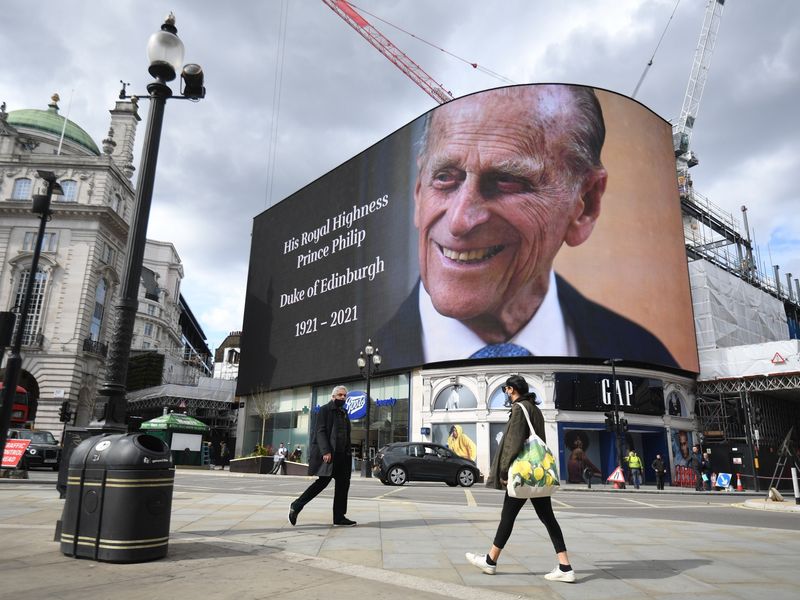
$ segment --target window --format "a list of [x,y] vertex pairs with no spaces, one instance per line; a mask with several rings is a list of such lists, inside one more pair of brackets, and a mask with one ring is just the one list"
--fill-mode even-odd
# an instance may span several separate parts
[[104,315],[107,289],[107,282],[102,278],[97,285],[95,299],[94,309],[90,326],[90,337],[92,340],[99,341],[101,332]]
[[235,349],[228,349],[227,351],[228,353],[227,362],[235,365],[239,363],[239,359],[240,353]]
[[[41,252],[55,252],[57,248],[57,234],[54,232],[48,232],[43,235]],[[38,233],[39,232],[33,231],[25,232],[23,243],[23,250],[31,252],[35,251],[35,245]]]
[[[36,273],[30,301],[28,317],[24,327],[22,338],[22,345],[33,345],[36,340],[39,331],[42,312],[44,301],[44,294],[47,281],[47,275],[44,271],[40,269]],[[30,270],[23,270],[20,275],[15,297],[15,305],[21,307],[30,276]],[[16,325],[19,326],[19,320]]]
[[119,210],[120,205],[122,201],[120,196],[118,195],[120,194],[114,194],[110,201],[110,205],[112,209],[116,212],[120,211]]
[[12,193],[12,200],[26,200],[31,198],[32,180],[27,178],[20,178],[15,180]]
[[100,253],[100,259],[103,263],[108,265],[112,264],[114,257],[114,250],[108,242],[103,242],[102,247]]
[[408,454],[413,457],[420,457],[424,456],[424,450],[422,445],[416,444],[408,446]]
[[147,337],[152,337],[153,333],[153,328],[154,328],[152,323],[146,323],[144,326],[144,335],[149,336]]
[[147,307],[147,314],[151,316],[157,316],[158,311],[158,307],[152,304],[148,304]]
[[145,349],[149,349],[151,346],[150,342],[145,341],[145,342],[142,343],[142,348]]
[[434,410],[473,409],[477,407],[477,400],[473,393],[462,385],[458,384],[454,384],[446,387],[438,394],[434,403]]
[[77,182],[73,180],[65,180],[60,182],[60,185],[63,191],[64,192],[62,196],[54,196],[54,199],[65,202],[75,202],[77,198]]

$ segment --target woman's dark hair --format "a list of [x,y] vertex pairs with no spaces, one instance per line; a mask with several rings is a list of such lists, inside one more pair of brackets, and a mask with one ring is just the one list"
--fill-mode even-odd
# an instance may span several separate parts
[[527,394],[529,391],[529,386],[526,380],[522,376],[518,375],[510,375],[506,381],[505,386],[513,388],[516,391],[521,395]]

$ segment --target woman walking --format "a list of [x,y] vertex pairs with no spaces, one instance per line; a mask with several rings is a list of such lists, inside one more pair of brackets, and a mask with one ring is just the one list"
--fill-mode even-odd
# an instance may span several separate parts
[[[518,375],[512,375],[506,381],[504,390],[512,404],[511,414],[491,468],[486,487],[506,489],[509,468],[523,447],[530,433],[522,406],[526,408],[531,420],[535,434],[545,441],[544,420],[541,412],[536,405],[536,395],[529,392],[529,387],[525,379]],[[499,525],[491,548],[487,554],[466,553],[467,560],[487,574],[494,575],[499,557],[512,532],[515,520],[526,499],[510,497],[506,491]],[[531,502],[539,518],[546,527],[558,559],[558,566],[544,576],[547,580],[571,583],[575,581],[575,574],[570,564],[561,529],[553,513],[551,498],[547,497],[531,498]]]

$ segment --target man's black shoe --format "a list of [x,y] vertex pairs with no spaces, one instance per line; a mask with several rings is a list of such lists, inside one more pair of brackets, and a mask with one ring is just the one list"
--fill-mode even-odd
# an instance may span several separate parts
[[342,518],[335,520],[333,524],[335,526],[351,527],[356,525],[358,523],[345,517],[342,517]]
[[288,515],[288,519],[291,525],[295,526],[297,521],[298,511],[294,509],[291,505],[289,511]]

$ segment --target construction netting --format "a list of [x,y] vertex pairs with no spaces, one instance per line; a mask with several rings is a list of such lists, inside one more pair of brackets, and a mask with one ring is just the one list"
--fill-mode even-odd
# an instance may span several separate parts
[[696,260],[689,263],[690,280],[698,347],[698,351],[785,340],[790,337],[783,302],[705,260]]

